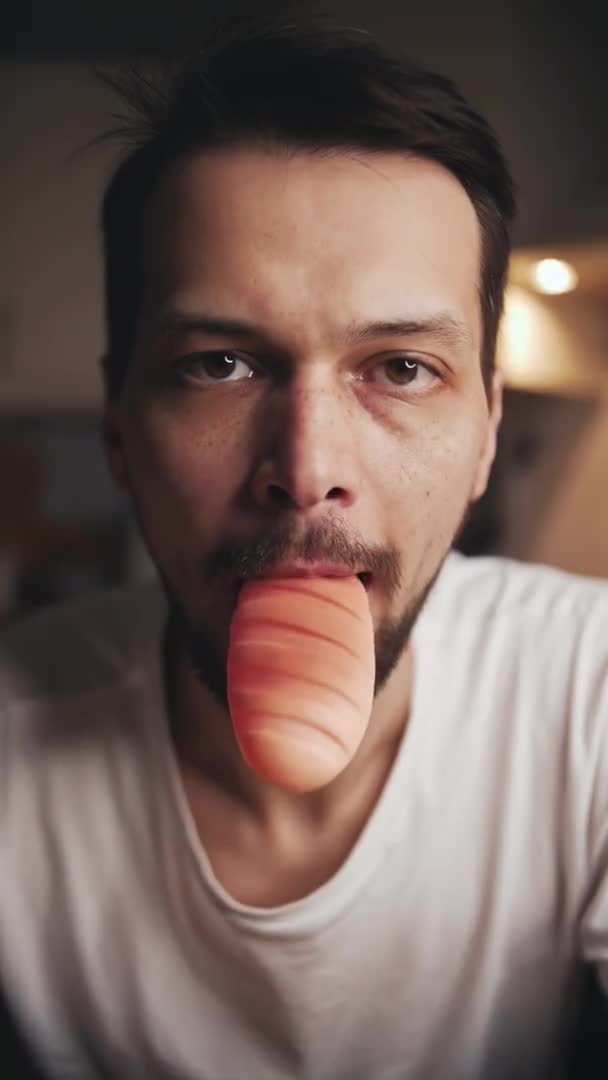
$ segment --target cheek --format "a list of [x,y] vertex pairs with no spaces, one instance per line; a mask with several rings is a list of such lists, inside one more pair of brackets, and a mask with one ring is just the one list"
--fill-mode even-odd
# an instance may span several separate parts
[[140,419],[131,425],[127,448],[127,455],[132,494],[149,528],[159,528],[179,537],[182,543],[212,528],[231,492],[230,480],[236,475],[236,458],[238,453],[213,425],[184,423],[180,418],[152,415]]
[[396,531],[396,544],[407,547],[419,559],[441,557],[452,541],[470,501],[479,450],[478,436],[473,424],[463,424],[456,427],[434,423],[428,425],[403,447],[398,475],[398,490],[393,493],[394,520],[393,527]]

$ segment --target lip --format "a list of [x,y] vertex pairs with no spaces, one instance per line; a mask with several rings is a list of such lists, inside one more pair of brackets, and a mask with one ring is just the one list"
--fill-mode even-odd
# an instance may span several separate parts
[[259,578],[264,579],[287,578],[338,577],[349,577],[358,576],[367,591],[371,582],[371,575],[369,571],[352,569],[339,564],[321,561],[313,562],[296,560],[283,563],[276,566],[270,571],[260,574]]

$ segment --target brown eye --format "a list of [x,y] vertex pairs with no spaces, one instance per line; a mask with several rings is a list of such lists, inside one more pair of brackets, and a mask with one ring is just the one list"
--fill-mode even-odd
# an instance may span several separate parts
[[442,381],[441,376],[428,364],[410,354],[381,358],[373,370],[373,381],[387,389],[403,389],[404,395],[411,399],[415,396],[420,396],[438,387]]
[[248,361],[234,353],[224,350],[217,350],[204,352],[193,353],[183,357],[178,362],[178,368],[179,374],[200,382],[210,383],[217,382],[236,382],[248,378],[253,374],[253,370]]
[[386,371],[390,379],[397,384],[402,385],[407,385],[415,380],[421,365],[415,360],[406,356],[404,357],[395,357],[390,359],[385,362]]

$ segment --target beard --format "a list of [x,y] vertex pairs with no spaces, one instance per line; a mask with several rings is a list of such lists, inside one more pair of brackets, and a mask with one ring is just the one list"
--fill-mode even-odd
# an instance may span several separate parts
[[[161,573],[162,581],[169,608],[168,637],[172,650],[184,652],[199,681],[205,685],[219,704],[228,711],[227,660],[225,650],[220,649],[214,636],[204,627],[193,622],[174,590]],[[383,620],[374,630],[375,675],[374,686],[374,697],[380,692],[399,661],[409,641],[414,626],[447,556],[447,552],[428,582],[408,604],[400,617]]]
[[[273,534],[254,543],[226,540],[210,553],[205,562],[204,576],[210,583],[225,574],[244,580],[258,577],[285,559],[331,560],[355,571],[357,567],[365,566],[377,581],[383,581],[387,592],[396,593],[402,581],[400,553],[394,548],[371,548],[363,545],[341,528],[314,525],[299,542],[294,542],[294,531],[286,527],[275,528]],[[158,568],[168,605],[167,641],[170,655],[184,654],[198,678],[224,710],[229,711],[227,676],[227,649],[218,642],[218,636],[213,630],[213,617],[211,613],[205,620],[191,616],[187,605],[164,573]],[[382,690],[407,647],[412,631],[456,538],[465,526],[469,513],[468,506],[459,528],[432,571],[408,599],[400,615],[382,620],[374,630],[375,662],[374,698]]]

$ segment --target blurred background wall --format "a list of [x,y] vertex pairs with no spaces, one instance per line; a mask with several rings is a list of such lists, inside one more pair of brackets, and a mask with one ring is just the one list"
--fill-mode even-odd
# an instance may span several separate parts
[[[603,52],[608,24],[605,5],[426,0],[425,4],[382,0],[327,1],[322,7],[399,45],[420,61],[451,76],[497,127],[519,183],[521,206],[499,357],[508,388],[501,446],[491,486],[461,543],[468,552],[494,552],[546,562],[575,572],[608,577],[608,93]],[[97,361],[103,350],[101,270],[98,228],[99,201],[117,149],[85,146],[113,123],[115,103],[94,72],[134,62],[155,68],[169,49],[192,43],[205,5],[181,0],[90,0],[85,4],[65,1],[52,4],[23,3],[5,17],[0,48],[0,452],[0,620],[82,590],[151,572],[125,505],[111,490],[96,434],[102,393]],[[543,287],[567,290],[546,294],[535,279],[540,261],[561,260]]]

